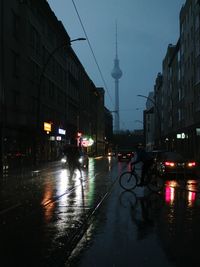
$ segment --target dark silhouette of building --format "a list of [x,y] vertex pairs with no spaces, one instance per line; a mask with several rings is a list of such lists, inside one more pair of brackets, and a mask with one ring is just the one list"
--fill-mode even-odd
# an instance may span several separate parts
[[[59,155],[61,147],[67,143],[76,143],[77,139],[77,133],[80,132],[85,136],[89,136],[94,139],[94,145],[87,149],[92,154],[102,153],[104,145],[104,96],[103,89],[96,88],[72,48],[72,41],[62,24],[54,14],[45,0],[8,0],[0,2],[0,52],[1,56],[0,73],[0,162],[11,167],[11,163],[18,165],[18,159],[26,165],[38,162],[57,159]],[[76,45],[82,45],[85,43],[80,42]]]

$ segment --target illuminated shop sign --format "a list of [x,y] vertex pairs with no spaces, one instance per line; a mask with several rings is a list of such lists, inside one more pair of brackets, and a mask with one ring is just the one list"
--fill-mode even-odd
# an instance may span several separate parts
[[51,133],[51,124],[46,122],[44,122],[44,131],[48,132],[47,133],[47,135],[50,131]]
[[94,140],[90,137],[83,137],[82,139],[82,143],[81,141],[83,147],[88,147],[93,145],[94,144]]
[[188,138],[188,135],[184,133],[179,133],[181,134],[177,134],[177,139],[184,139]]
[[59,134],[64,135],[66,134],[66,130],[59,128],[58,131]]

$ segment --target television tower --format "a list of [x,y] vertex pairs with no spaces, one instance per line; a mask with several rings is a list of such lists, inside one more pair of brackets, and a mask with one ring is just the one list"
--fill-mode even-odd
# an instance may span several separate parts
[[117,23],[116,25],[116,55],[114,61],[114,67],[111,73],[112,76],[115,80],[115,108],[114,112],[115,112],[114,128],[114,132],[119,132],[120,128],[119,108],[119,80],[122,76],[122,72],[119,66],[118,52],[117,41]]

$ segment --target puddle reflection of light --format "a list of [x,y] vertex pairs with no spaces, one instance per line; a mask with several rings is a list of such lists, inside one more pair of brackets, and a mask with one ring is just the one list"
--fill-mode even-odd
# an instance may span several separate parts
[[165,201],[169,204],[173,204],[175,197],[175,188],[176,188],[178,184],[176,180],[171,180],[173,181],[168,181],[166,182],[165,193]]
[[108,156],[108,169],[110,172],[111,168],[111,156]]
[[108,161],[110,164],[111,160],[111,156],[106,157],[108,158]]
[[[196,192],[193,191],[196,190],[197,190],[197,183],[195,181],[189,180],[188,181],[186,187],[185,193],[187,198],[189,208],[190,207],[194,204],[194,203],[196,199]],[[177,181],[167,181],[165,191],[165,201],[169,204],[173,204],[173,203],[175,199],[175,190],[178,185]]]
[[68,169],[63,169],[60,174],[60,178],[58,182],[57,183],[57,194],[59,195],[63,195],[60,199],[59,197],[59,202],[62,206],[62,204],[66,205],[66,201],[68,200],[68,195],[63,193],[66,192],[69,188],[70,190],[70,186],[71,186],[69,181],[70,173]]
[[188,206],[191,207],[194,203],[196,199],[196,192],[193,191],[197,191],[197,182],[193,180],[188,180],[187,185],[187,189],[189,190],[188,193]]
[[[84,206],[84,201],[83,186],[83,181],[81,180],[81,176],[79,171],[77,172],[75,172],[75,179],[74,183],[75,191],[75,197],[74,201],[75,201],[77,207],[82,206]],[[77,211],[77,209],[74,210]]]
[[165,189],[165,201],[170,204],[172,204],[174,200],[175,196],[175,188],[168,186],[166,186]]
[[44,215],[44,219],[47,224],[51,219],[52,218],[55,206],[55,204],[53,201],[51,204],[51,202],[53,195],[53,188],[52,184],[49,183],[45,185],[44,189],[44,193],[43,198],[41,202],[42,208],[43,206]]
[[188,180],[187,183],[186,188],[191,191],[195,191],[199,188],[196,187],[198,186],[197,181],[193,180]]
[[196,192],[193,192],[189,191],[188,194],[188,206],[192,207],[191,206],[193,205],[196,198]]
[[93,201],[94,197],[95,183],[95,163],[94,159],[91,159],[89,163],[89,164],[88,181],[86,189],[87,197],[87,203],[88,201],[87,205],[90,206]]

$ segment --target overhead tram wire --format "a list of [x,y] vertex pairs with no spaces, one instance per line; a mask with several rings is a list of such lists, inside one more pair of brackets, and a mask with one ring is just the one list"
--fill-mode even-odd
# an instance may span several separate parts
[[93,50],[89,39],[83,24],[80,16],[76,6],[74,0],[72,0],[73,5],[77,14],[78,18],[83,30],[88,43],[93,56],[98,69],[102,80],[105,88],[110,99],[112,104],[114,105],[112,98],[109,92],[104,78],[101,70],[95,55]]
[[[101,70],[95,55],[93,50],[89,39],[84,26],[80,16],[78,10],[74,1],[75,0],[72,0],[73,5],[77,14],[78,18],[84,33],[89,46],[93,56],[98,69],[102,80],[105,88],[110,99],[112,104],[113,104],[114,107],[114,105],[113,101],[108,89],[104,78]],[[121,122],[124,126],[125,128],[125,124],[124,121],[121,120]]]

